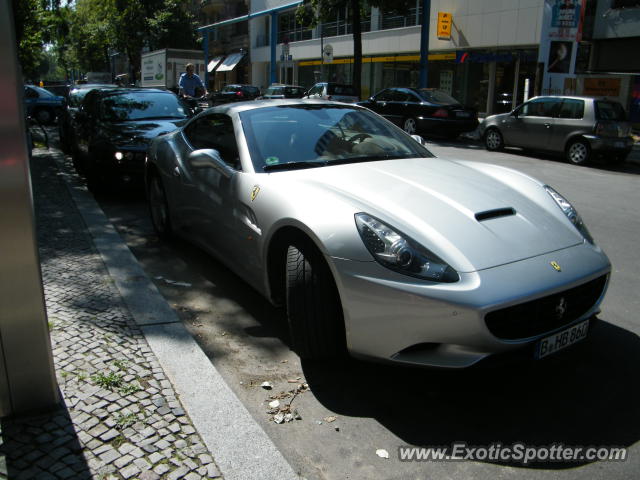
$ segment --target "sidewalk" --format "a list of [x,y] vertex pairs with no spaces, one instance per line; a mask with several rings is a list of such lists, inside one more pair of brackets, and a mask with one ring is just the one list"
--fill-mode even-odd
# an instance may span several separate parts
[[[149,291],[148,280],[110,225],[105,225],[103,214],[77,180],[63,155],[55,150],[35,150],[31,166],[38,244],[56,375],[64,403],[58,410],[33,417],[1,420],[0,478],[19,479],[87,479],[192,480],[222,478],[221,466],[227,478],[297,478],[279,453],[231,392],[156,291]],[[241,425],[233,439],[219,418],[230,408]],[[255,443],[268,459],[255,453],[247,438],[255,439]]]

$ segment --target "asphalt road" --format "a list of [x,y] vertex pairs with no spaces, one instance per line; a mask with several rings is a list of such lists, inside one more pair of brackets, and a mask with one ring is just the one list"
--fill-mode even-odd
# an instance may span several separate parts
[[[96,198],[149,275],[244,404],[298,472],[307,479],[548,478],[630,479],[640,471],[640,349],[638,312],[640,305],[640,252],[636,242],[640,229],[640,165],[629,164],[613,170],[603,166],[575,167],[553,157],[525,154],[517,150],[491,154],[472,142],[434,143],[429,147],[439,156],[495,163],[531,174],[550,184],[575,204],[596,240],[608,254],[614,267],[610,288],[596,326],[586,341],[543,361],[534,362],[527,358],[460,372],[446,372],[372,364],[356,361],[334,364],[303,362],[289,349],[284,312],[274,308],[225,267],[185,241],[162,242],[154,235],[143,197],[138,194],[106,194]],[[421,446],[448,445],[455,441],[484,446],[497,442],[507,446],[512,443],[621,446],[630,447],[626,462],[549,463],[512,467],[490,459],[482,462],[400,462],[397,447],[408,445]],[[267,403],[282,391],[280,402],[290,402],[303,419],[279,425],[272,422]],[[293,396],[286,393],[305,381],[311,390]],[[377,457],[377,449],[388,450],[389,459]],[[274,384],[269,392],[259,386],[264,380]]]

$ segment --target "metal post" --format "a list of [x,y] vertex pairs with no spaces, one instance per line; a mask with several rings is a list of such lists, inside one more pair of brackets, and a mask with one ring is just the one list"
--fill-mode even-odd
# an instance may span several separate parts
[[204,76],[204,80],[205,88],[209,91],[209,81],[208,83],[209,78],[208,65],[209,59],[208,61],[209,43],[209,31],[205,29],[203,36],[204,65],[205,67]]
[[496,69],[496,62],[492,61],[489,65],[489,73],[487,98],[486,109],[486,114],[487,116],[492,114],[494,110],[495,91]]
[[270,50],[271,56],[270,83],[272,84],[276,83],[277,66],[276,61],[277,30],[277,12],[273,12],[270,16],[271,16]]
[[7,0],[0,0],[0,56],[5,60],[4,68],[0,70],[0,85],[4,85],[6,91],[0,106],[0,116],[3,120],[0,126],[0,191],[0,263],[2,271],[0,283],[0,415],[3,416],[54,407],[60,400],[54,369],[36,241],[28,159],[21,73],[18,66],[11,3]]
[[428,86],[428,62],[429,44],[430,12],[431,0],[423,0],[421,35],[420,46],[420,65],[419,88],[425,88]]
[[519,102],[517,101],[519,93],[518,89],[519,85],[520,58],[519,54],[515,62],[514,74],[514,86],[512,96],[512,103],[511,110],[515,109]]

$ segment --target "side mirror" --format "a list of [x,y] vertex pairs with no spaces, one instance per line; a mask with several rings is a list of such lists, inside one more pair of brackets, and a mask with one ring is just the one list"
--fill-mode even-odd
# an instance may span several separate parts
[[512,117],[517,118],[518,118],[519,114],[518,110],[513,110],[510,114]]
[[415,140],[415,141],[424,146],[428,145],[427,144],[426,140],[424,140],[424,138],[419,135],[414,135],[416,134],[410,136]]
[[234,171],[231,167],[227,165],[221,157],[219,152],[214,149],[201,149],[193,151],[189,154],[188,158],[190,165],[194,168],[212,168],[218,171],[227,178],[229,178],[233,175]]
[[376,102],[375,98],[372,96],[368,98],[368,101],[375,104]]

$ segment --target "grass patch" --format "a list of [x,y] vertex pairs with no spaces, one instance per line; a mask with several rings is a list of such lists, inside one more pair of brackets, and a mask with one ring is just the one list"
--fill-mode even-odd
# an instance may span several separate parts
[[114,438],[111,442],[111,445],[116,449],[118,449],[124,442],[125,444],[126,438],[122,435],[118,435],[118,436]]
[[127,414],[118,414],[115,418],[116,423],[115,428],[119,430],[122,430],[131,426],[137,421],[137,416],[133,413],[129,413]]
[[125,360],[115,360],[113,363],[113,365],[121,371],[126,371],[127,367],[127,361]]
[[129,395],[137,392],[142,390],[142,388],[140,385],[131,383],[132,384],[127,384],[121,387],[119,391],[122,395]]
[[111,390],[121,387],[123,382],[122,377],[118,374],[114,372],[109,372],[108,374],[100,373],[96,374],[91,377],[94,382],[98,385],[104,388]]

